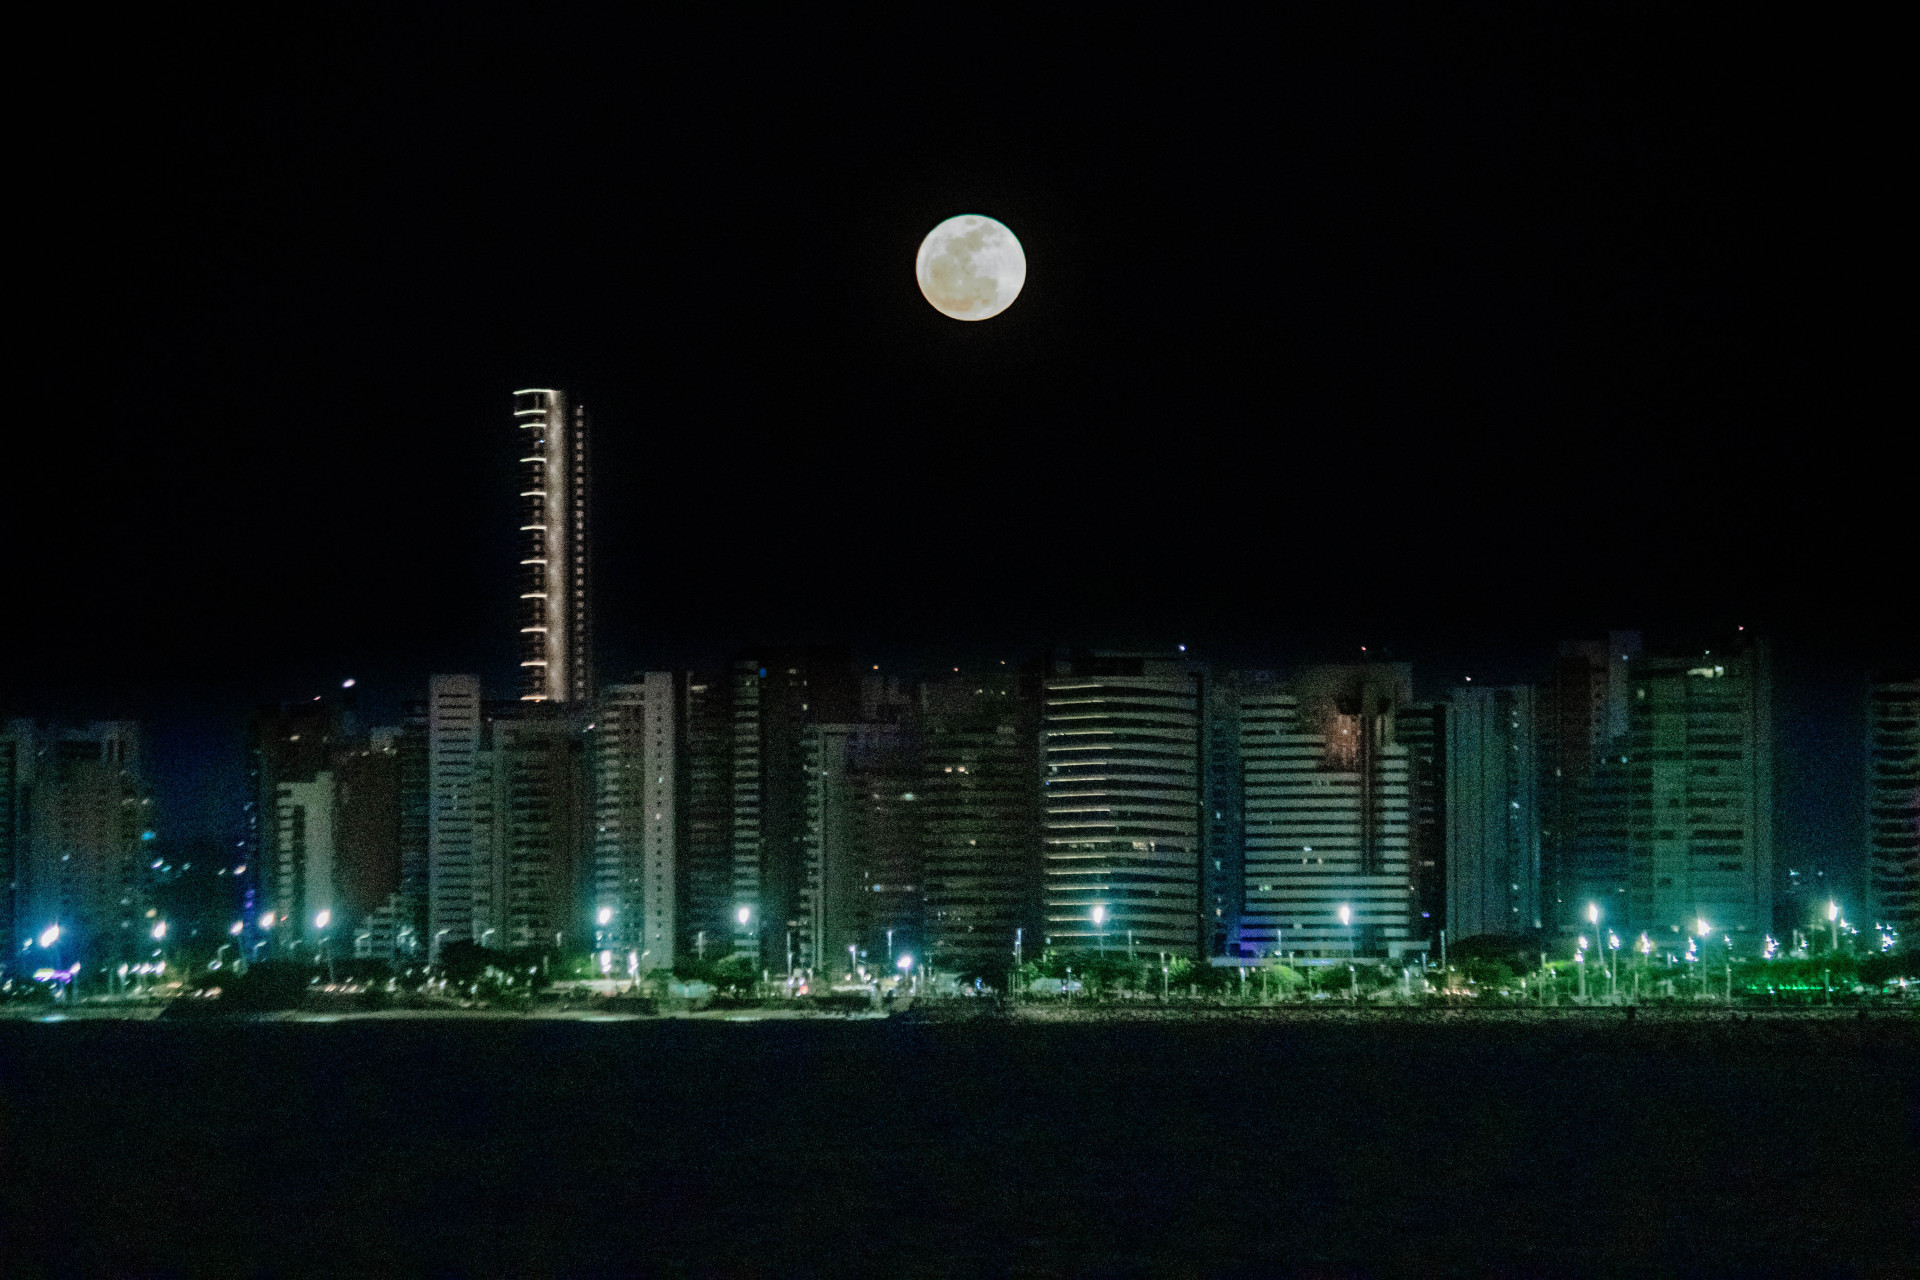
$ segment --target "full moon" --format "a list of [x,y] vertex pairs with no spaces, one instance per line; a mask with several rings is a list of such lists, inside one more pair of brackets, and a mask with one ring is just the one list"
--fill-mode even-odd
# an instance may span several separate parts
[[1009,229],[995,219],[980,215],[963,214],[943,221],[925,236],[916,258],[916,274],[922,294],[934,308],[950,318],[966,321],[984,320],[1000,314],[1016,299],[1024,283],[1027,262],[1021,244]]

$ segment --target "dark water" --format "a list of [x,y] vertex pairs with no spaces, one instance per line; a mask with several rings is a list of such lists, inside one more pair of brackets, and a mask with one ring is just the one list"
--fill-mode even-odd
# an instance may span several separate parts
[[4,1275],[260,1276],[336,1272],[409,1275],[1257,1275],[1912,1274],[1920,1161],[1920,1061],[1912,1022],[1661,1025],[907,1025],[890,1023],[345,1022],[319,1025],[0,1024],[0,1157],[4,1157]]

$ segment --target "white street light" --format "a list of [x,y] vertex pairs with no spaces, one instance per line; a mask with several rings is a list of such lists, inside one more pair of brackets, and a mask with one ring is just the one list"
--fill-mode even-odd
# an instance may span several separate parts
[[259,920],[259,925],[262,930],[270,930],[274,927],[276,920],[275,912],[269,911],[262,914]]
[[896,962],[896,967],[904,971],[911,969],[913,962],[911,954],[902,954]]
[[230,935],[237,936],[241,935],[244,929],[244,925],[242,921],[235,921],[229,928]]
[[57,942],[61,934],[58,924],[50,926],[41,932],[38,940],[41,947],[50,948]]
[[315,917],[315,928],[324,929],[329,926],[331,919],[331,914],[330,910],[320,910]]
[[743,926],[749,923],[751,912],[750,907],[742,906],[737,910],[736,914],[737,922]]
[[155,924],[152,931],[152,937],[157,940],[163,939],[166,935],[167,927],[166,922],[162,921]]

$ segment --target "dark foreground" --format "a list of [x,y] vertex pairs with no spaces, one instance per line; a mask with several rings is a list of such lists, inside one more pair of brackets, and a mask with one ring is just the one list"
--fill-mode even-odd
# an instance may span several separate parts
[[1064,1025],[870,1022],[367,1022],[212,1025],[110,1022],[0,1025],[0,1275],[395,1275],[1264,1275],[1912,1275],[1920,1171],[1920,1035],[1900,1016],[1856,1022],[1434,1024],[1341,1022]]

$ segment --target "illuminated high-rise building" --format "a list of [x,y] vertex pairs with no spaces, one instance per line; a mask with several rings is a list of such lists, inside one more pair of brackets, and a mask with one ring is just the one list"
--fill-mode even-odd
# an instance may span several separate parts
[[1411,704],[1398,710],[1395,721],[1396,739],[1408,749],[1410,798],[1410,862],[1413,897],[1410,918],[1417,935],[1433,939],[1439,929],[1448,928],[1449,851],[1448,824],[1448,745],[1450,705],[1443,701]]
[[[61,967],[84,957],[103,960],[127,958],[142,926],[149,878],[145,852],[153,838],[151,802],[143,774],[140,725],[127,722],[99,722],[80,728],[61,728],[18,719],[0,731],[0,778],[8,793],[0,808],[0,850],[10,855],[14,912],[7,968]],[[36,951],[39,937],[50,937],[58,949]]]
[[956,673],[951,679],[927,683],[921,690],[923,761],[918,803],[923,844],[927,960],[944,971],[975,975],[999,987],[1013,962],[1016,930],[1020,932],[1023,955],[1036,955],[1041,937],[1041,865],[1037,798],[1033,784],[1037,769],[1037,678],[1005,674],[966,677]]
[[607,687],[588,736],[593,810],[593,937],[596,950],[615,953],[611,960],[623,972],[672,968],[676,958],[678,865],[684,827],[683,712],[686,679],[669,672],[649,672],[637,680]]
[[1455,690],[1444,707],[1443,786],[1445,926],[1454,940],[1484,935],[1519,935],[1540,928],[1540,826],[1534,690],[1527,686],[1503,688],[1472,686]]
[[780,935],[767,931],[765,963],[777,970],[785,964],[814,969],[816,979],[867,969],[886,973],[894,955],[922,956],[924,885],[921,743],[910,727],[895,723],[808,724],[805,734],[806,815],[804,887],[795,909],[795,924]]
[[785,931],[799,928],[806,879],[807,785],[804,762],[807,725],[819,723],[846,724],[860,720],[860,696],[846,648],[798,647],[754,651],[733,660],[727,687],[732,729],[730,768],[732,858],[729,908],[732,952],[757,957],[764,967],[784,957]]
[[1201,954],[1199,865],[1203,838],[1201,766],[1202,678],[1182,656],[1093,653],[1059,657],[1044,684],[1041,757],[1046,935],[1054,947],[1127,949],[1192,957]]
[[1396,713],[1411,700],[1411,672],[1404,663],[1309,668],[1284,686],[1250,689],[1242,697],[1242,757],[1244,770],[1246,879],[1241,946],[1318,958],[1356,954],[1398,958],[1428,945],[1412,920],[1410,752],[1396,737]]
[[[1773,925],[1773,744],[1770,666],[1766,642],[1741,638],[1728,647],[1632,657],[1625,674],[1628,732],[1621,741],[1628,806],[1626,850],[1630,891],[1625,921],[1628,929],[1684,936],[1702,918],[1715,930],[1748,935],[1744,945],[1753,946]],[[1616,908],[1606,919],[1622,919]]]
[[470,675],[437,675],[430,680],[427,713],[429,808],[428,812],[427,937],[430,957],[436,958],[445,940],[476,940],[490,911],[490,883],[476,845],[476,823],[483,799],[479,773],[482,738],[482,712],[479,679]]
[[565,392],[554,389],[527,389],[514,393],[519,487],[519,612],[521,700],[534,702],[587,703],[593,696],[588,549],[588,473],[586,417],[582,406],[568,404]]
[[1908,949],[1920,935],[1920,672],[1885,676],[1871,684],[1868,699],[1868,745],[1866,791],[1867,920],[1871,925],[1893,932]]

